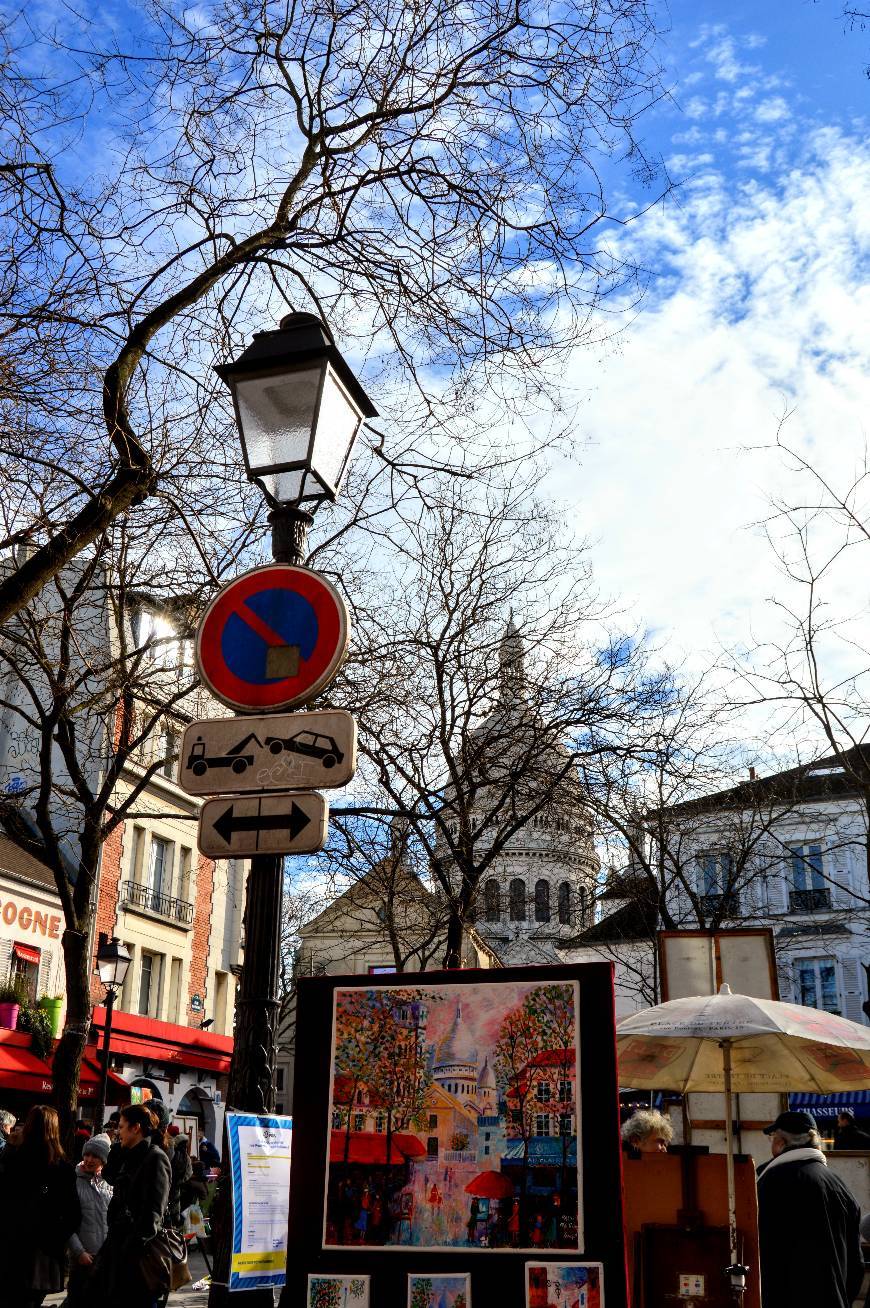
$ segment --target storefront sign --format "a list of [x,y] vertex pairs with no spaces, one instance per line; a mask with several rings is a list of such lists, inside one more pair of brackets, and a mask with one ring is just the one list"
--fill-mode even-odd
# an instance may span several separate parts
[[226,1123],[231,1163],[234,1224],[229,1288],[231,1292],[270,1286],[284,1286],[286,1275],[292,1117],[260,1116],[242,1113],[227,1113]]
[[18,903],[12,898],[0,900],[0,919],[6,927],[15,927],[20,932],[28,932],[35,936],[40,936],[59,940],[61,932],[61,916],[46,909],[27,903]]

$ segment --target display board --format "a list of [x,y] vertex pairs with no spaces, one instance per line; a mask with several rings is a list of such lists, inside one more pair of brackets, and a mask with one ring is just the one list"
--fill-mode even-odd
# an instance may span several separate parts
[[229,1287],[231,1291],[244,1291],[260,1287],[284,1285],[287,1260],[287,1231],[293,1118],[270,1115],[264,1116],[234,1112],[225,1116],[230,1155],[233,1209],[233,1236]]
[[542,1277],[527,1279],[526,1264],[552,1265],[553,1275],[571,1281],[570,1265],[602,1265],[600,1292],[611,1308],[626,1304],[620,1185],[620,1152],[611,964],[594,963],[559,967],[361,977],[299,978],[288,1279],[281,1303],[287,1308],[311,1298],[310,1278],[336,1287],[363,1276],[373,1304],[417,1302],[428,1284],[440,1284],[450,1302],[524,1304]]

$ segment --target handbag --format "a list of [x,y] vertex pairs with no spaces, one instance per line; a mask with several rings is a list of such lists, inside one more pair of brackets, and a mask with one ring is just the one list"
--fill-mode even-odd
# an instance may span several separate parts
[[159,1296],[178,1289],[192,1280],[187,1260],[187,1248],[184,1240],[174,1228],[164,1226],[144,1245],[140,1260],[140,1271],[144,1285],[152,1294]]

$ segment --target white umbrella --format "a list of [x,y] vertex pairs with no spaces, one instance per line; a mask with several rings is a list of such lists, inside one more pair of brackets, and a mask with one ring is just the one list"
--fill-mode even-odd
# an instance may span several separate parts
[[731,993],[729,986],[723,985],[719,994],[673,1000],[625,1018],[617,1027],[617,1050],[620,1082],[643,1088],[724,1093],[729,1214],[729,1236],[732,1264],[737,1263],[737,1250],[732,1119],[732,1093],[749,1092],[803,1091],[825,1093],[870,1087],[870,1029],[817,1009]]

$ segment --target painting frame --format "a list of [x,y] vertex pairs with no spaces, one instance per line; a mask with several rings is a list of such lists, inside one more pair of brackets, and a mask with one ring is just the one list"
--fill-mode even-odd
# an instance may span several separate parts
[[[408,1271],[408,1284],[406,1302],[406,1308],[443,1308],[468,1308],[472,1308],[471,1276],[470,1272],[453,1272],[440,1270],[431,1272]],[[432,1282],[432,1293],[439,1295],[432,1305],[431,1297],[426,1303],[420,1297],[415,1298],[416,1282],[423,1282],[427,1280]],[[452,1289],[464,1296],[462,1300],[444,1298],[445,1294]],[[447,1286],[442,1282],[461,1282],[461,1285]]]
[[[308,1273],[306,1292],[306,1308],[370,1308],[371,1290],[371,1277],[369,1273],[345,1273],[320,1271]],[[346,1295],[333,1304],[320,1306],[312,1297],[316,1282],[336,1282],[339,1290],[346,1289],[351,1292],[351,1296]],[[365,1294],[353,1293],[356,1285],[360,1285]]]
[[[590,1308],[605,1308],[604,1267],[602,1262],[583,1259],[573,1260],[528,1260],[524,1266],[525,1308]],[[533,1285],[534,1274],[544,1272],[544,1285]],[[576,1299],[571,1297],[572,1288],[579,1290]],[[551,1298],[550,1286],[556,1289]]]

